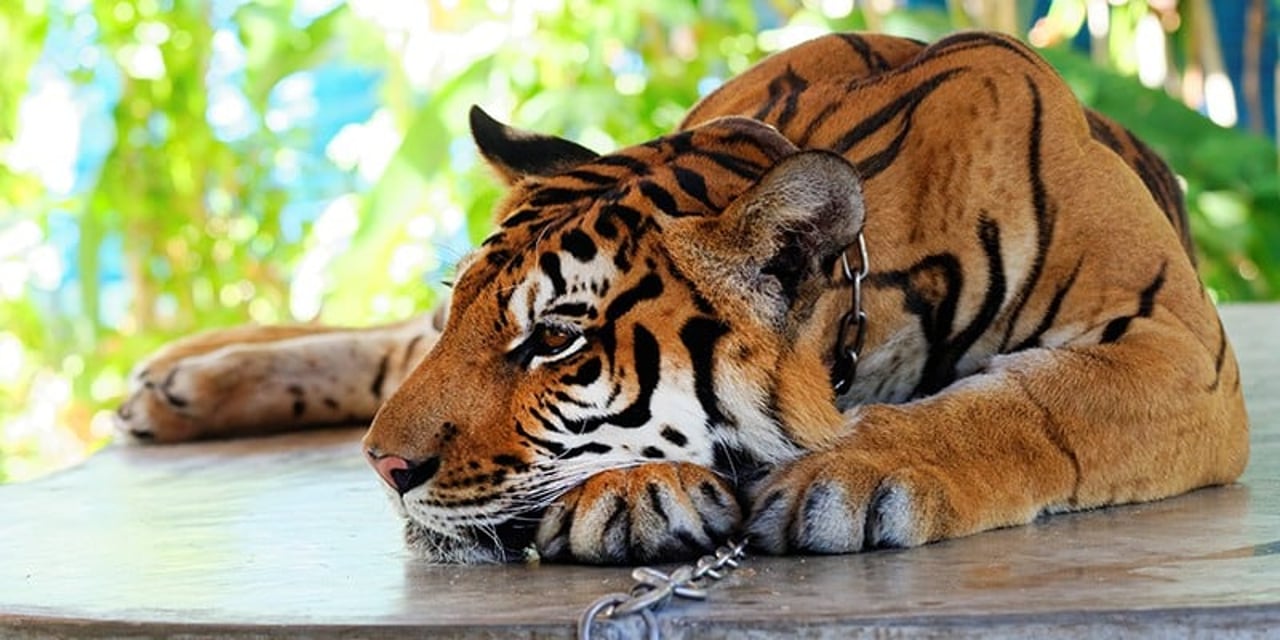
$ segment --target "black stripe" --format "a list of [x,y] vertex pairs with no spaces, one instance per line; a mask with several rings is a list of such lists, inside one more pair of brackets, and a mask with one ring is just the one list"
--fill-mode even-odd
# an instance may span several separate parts
[[884,71],[891,68],[887,61],[881,54],[870,47],[864,39],[855,34],[847,33],[842,33],[837,35],[841,40],[850,46],[859,57],[865,66],[871,74]]
[[711,150],[700,149],[693,151],[693,154],[707,159],[724,169],[742,178],[753,181],[759,178],[766,168],[754,162],[731,153],[719,152]]
[[662,502],[661,489],[656,483],[651,482],[646,485],[646,492],[651,509],[655,515],[663,521],[666,525],[670,525],[670,519]]
[[1197,261],[1189,228],[1188,216],[1184,196],[1175,176],[1169,166],[1148,146],[1126,129],[1123,131],[1141,158],[1139,175],[1163,211],[1167,219],[1176,231],[1183,246],[1194,266]]
[[[553,397],[559,402],[583,408],[596,408],[595,404],[582,401],[563,391],[557,391],[553,392]],[[563,416],[556,405],[549,405],[550,409],[559,416]]]
[[1150,317],[1154,310],[1154,300],[1165,281],[1165,272],[1168,264],[1164,262],[1153,281],[1140,293],[1138,311],[1133,315],[1117,317],[1106,324],[1099,343],[1105,344],[1118,341],[1127,331],[1128,327],[1135,318],[1143,318]]
[[776,127],[781,130],[786,128],[794,117],[798,109],[798,103],[800,96],[808,87],[808,82],[798,75],[789,67],[785,74],[779,78],[787,85],[787,93],[783,108],[776,121]]
[[1107,121],[1102,118],[1101,115],[1091,110],[1085,110],[1085,114],[1090,130],[1092,137],[1110,148],[1119,155],[1124,156],[1124,148],[1118,138],[1116,138]]
[[559,456],[560,460],[572,459],[587,453],[601,455],[610,452],[613,448],[609,445],[598,442],[590,442],[583,445],[569,449]]
[[619,154],[614,154],[598,158],[591,163],[595,164],[625,168],[635,175],[648,175],[651,171],[651,167],[646,163],[631,157]]
[[560,379],[563,384],[575,386],[588,386],[595,382],[600,376],[602,369],[602,364],[599,358],[594,357],[581,365],[574,373],[564,376]]
[[597,234],[606,239],[612,239],[616,237],[618,231],[616,227],[602,211],[597,216],[593,224],[593,228]]
[[986,332],[998,312],[1006,291],[1006,281],[1000,253],[999,227],[990,219],[983,217],[979,222],[979,238],[988,262],[988,275],[983,302],[973,320],[952,339],[941,333],[947,329],[954,315],[963,279],[961,274],[955,273],[955,287],[949,287],[945,301],[947,321],[945,326],[938,324],[930,341],[929,353],[914,394],[918,397],[936,393],[956,379],[956,365],[982,334]]
[[[904,309],[919,319],[921,331],[929,344],[934,345],[947,342],[953,325],[962,277],[959,260],[952,253],[928,255],[907,270],[872,273],[869,280],[873,286],[894,288],[902,290]],[[917,280],[927,283],[926,287],[915,287]]]
[[617,178],[610,176],[597,173],[584,169],[577,169],[564,174],[565,177],[572,178],[595,185],[613,184],[617,182]]
[[1104,344],[1114,342],[1123,336],[1132,320],[1134,316],[1123,316],[1114,319],[1107,323],[1101,336],[1100,343]]
[[633,329],[634,357],[633,362],[638,388],[637,398],[626,408],[614,414],[595,418],[565,422],[565,429],[572,433],[581,434],[593,432],[605,424],[625,428],[636,428],[645,425],[651,418],[651,399],[660,378],[661,350],[654,335],[638,323]]
[[665,453],[660,448],[653,446],[647,446],[642,449],[641,454],[644,457],[650,459],[665,459],[666,457]]
[[[778,152],[775,146],[771,144],[767,145],[758,134],[734,129],[719,135],[720,147],[733,146],[745,146],[753,149],[766,159],[773,160]],[[741,157],[738,153],[738,159],[755,167],[761,167]]]
[[979,220],[979,236],[988,264],[988,275],[983,303],[976,318],[955,338],[956,360],[966,352],[988,328],[998,313],[1007,290],[1007,285],[1001,252],[1000,233],[999,226],[990,219],[984,217]]
[[614,498],[613,509],[601,532],[601,543],[609,557],[616,561],[624,561],[630,558],[632,554],[632,550],[630,546],[631,528],[629,506],[623,496],[619,495]]
[[693,317],[680,329],[680,339],[689,353],[694,375],[695,393],[706,416],[707,428],[727,424],[728,420],[720,409],[715,391],[714,371],[715,349],[720,338],[729,332],[729,326],[719,320],[703,317]]
[[967,69],[961,68],[953,68],[935,75],[926,80],[858,123],[831,146],[832,150],[844,156],[853,146],[862,142],[902,115],[904,121],[894,139],[889,146],[865,159],[855,163],[863,180],[870,180],[893,163],[899,153],[907,135],[911,129],[914,112],[924,100],[940,87]]
[[1040,93],[1031,76],[1024,76],[1032,101],[1032,110],[1028,144],[1028,177],[1032,192],[1032,203],[1036,228],[1036,252],[1026,279],[1012,304],[1012,311],[1001,348],[1002,352],[1012,338],[1012,333],[1034,290],[1041,279],[1056,225],[1056,209],[1049,206],[1047,192],[1042,172],[1043,107]]
[[679,155],[693,151],[693,131],[689,130],[684,130],[647,142],[644,146],[660,151],[663,151],[665,147],[670,147],[665,151],[670,155]]
[[1220,385],[1222,372],[1226,354],[1228,342],[1224,327],[1220,318],[1217,319],[1219,344],[1215,358],[1215,375],[1214,380],[1208,389],[1212,390],[1216,390]]
[[934,58],[969,50],[988,47],[995,47],[1004,49],[1017,55],[1028,62],[1043,66],[1029,51],[1006,38],[982,32],[967,32],[955,34],[938,41],[928,51],[928,58]]
[[[541,209],[522,209],[506,217],[501,221],[500,226],[504,228],[509,228],[531,221],[541,214]],[[496,242],[495,238],[501,237],[497,234],[486,241],[486,244],[492,240]]]
[[607,220],[611,223],[618,222],[624,226],[634,235],[639,232],[641,222],[643,218],[643,214],[637,210],[628,206],[619,204],[609,204],[602,208],[599,215],[599,221]]
[[808,148],[810,139],[813,135],[832,115],[836,113],[840,105],[838,102],[831,102],[813,117],[807,119],[807,124],[804,131],[796,138],[795,143],[800,148]]
[[[562,433],[563,430],[558,423],[545,416],[539,411],[531,408],[528,413],[548,432],[557,433]],[[546,407],[563,422],[563,416],[554,405]]]
[[[767,97],[764,103],[752,115],[752,119],[763,122],[776,106],[781,97],[782,92],[781,77],[776,77],[766,86]],[[790,66],[787,70],[790,71]]]
[[564,234],[561,238],[561,246],[573,256],[577,260],[583,262],[589,262],[596,256],[597,248],[592,239],[584,232],[580,229],[575,228]]
[[1069,276],[1058,288],[1045,313],[1035,330],[1027,337],[1009,351],[1019,351],[1039,347],[1041,338],[1053,324],[1064,300],[1074,285],[1082,265],[1083,259],[1081,256]]
[[681,432],[669,425],[664,426],[660,434],[664,439],[678,447],[684,447],[688,442],[688,438]]
[[565,317],[583,318],[594,319],[597,315],[597,311],[586,303],[579,302],[575,303],[562,303],[554,306],[547,310],[547,315],[555,315]]
[[1138,316],[1143,318],[1150,317],[1154,310],[1154,299],[1165,282],[1167,263],[1162,263],[1160,270],[1152,283],[1141,292]]
[[552,252],[542,253],[539,259],[539,266],[544,273],[551,281],[553,288],[554,294],[558,296],[564,294],[566,290],[566,284],[561,271],[561,263],[558,254]]
[[907,137],[911,130],[911,124],[909,121],[901,127],[888,146],[883,149],[860,161],[856,162],[855,167],[859,176],[864,180],[870,180],[889,167],[897,158]]
[[624,315],[628,313],[638,304],[643,301],[656,298],[663,293],[663,281],[657,274],[650,273],[645,276],[636,286],[621,293],[613,299],[605,312],[605,322],[611,325]]
[[581,200],[595,198],[606,192],[602,188],[587,189],[574,189],[558,187],[543,187],[535,191],[529,200],[529,205],[535,207],[546,207],[567,204]]
[[689,215],[679,210],[678,204],[672,194],[664,188],[651,180],[645,180],[640,183],[640,189],[641,193],[652,202],[658,210],[667,215],[674,217],[682,217]]
[[709,481],[702,481],[697,488],[699,493],[702,497],[716,506],[722,508],[726,506],[726,500],[721,491],[716,485]]
[[521,423],[517,422],[515,426],[516,432],[530,443],[544,450],[552,456],[557,457],[562,455],[565,451],[565,447],[559,443],[552,441],[539,438],[529,433]]
[[493,457],[492,461],[495,465],[511,469],[517,472],[522,472],[527,470],[529,466],[526,462],[516,456],[507,454],[500,454]]
[[699,173],[675,165],[673,170],[677,183],[683,191],[700,202],[711,212],[716,212],[720,209],[709,199],[705,180]]

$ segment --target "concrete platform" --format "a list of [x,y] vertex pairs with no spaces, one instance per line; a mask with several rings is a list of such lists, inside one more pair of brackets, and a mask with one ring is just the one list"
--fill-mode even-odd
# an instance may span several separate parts
[[[338,430],[258,440],[142,449],[110,448],[79,468],[30,484],[0,487],[0,637],[341,637],[572,637],[578,613],[598,596],[630,587],[628,570],[561,566],[460,568],[423,566],[402,551],[398,524],[356,448],[361,430]],[[1050,518],[1039,523],[906,551],[822,558],[747,558],[743,568],[712,588],[709,602],[676,602],[658,615],[666,638],[863,637],[932,636],[960,637],[1280,637],[1280,306],[1231,306],[1223,314],[1242,363],[1253,426],[1253,459],[1242,483],[1155,503]],[[635,618],[597,626],[605,637],[636,637],[644,627]]]

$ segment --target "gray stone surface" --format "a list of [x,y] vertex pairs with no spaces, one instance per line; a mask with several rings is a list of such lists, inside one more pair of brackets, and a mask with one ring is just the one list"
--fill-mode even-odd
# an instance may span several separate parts
[[[402,548],[397,521],[358,452],[359,430],[336,430],[255,440],[141,449],[111,448],[79,467],[27,485],[0,486],[0,637],[151,637],[183,634],[192,637],[441,637],[571,637],[577,614],[598,596],[630,586],[626,569],[553,566],[431,567],[411,559]],[[743,568],[713,588],[708,603],[676,602],[657,618],[666,637],[1035,637],[1190,636],[1265,637],[1280,633],[1280,306],[1229,306],[1223,315],[1242,364],[1253,426],[1253,458],[1242,483],[1160,502],[1059,516],[1033,524],[911,550],[816,558],[748,558]],[[604,637],[632,637],[643,630],[637,618],[597,626]]]

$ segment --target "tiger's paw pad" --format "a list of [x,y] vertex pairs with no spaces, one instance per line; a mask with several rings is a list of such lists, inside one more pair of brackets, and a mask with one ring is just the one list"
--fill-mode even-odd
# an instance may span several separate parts
[[594,476],[568,493],[543,516],[537,535],[537,547],[541,558],[597,564],[630,564],[684,560],[709,552],[740,529],[742,515],[732,488],[723,479],[704,467],[686,463],[654,463],[631,468],[607,471]]
[[914,547],[936,539],[947,526],[950,510],[945,484],[929,472],[913,469],[882,471],[883,466],[870,461],[852,462],[845,459],[824,462],[820,453],[784,468],[765,480],[755,498],[747,529],[752,545],[766,552],[778,554],[791,552],[823,554],[840,554],[872,549]]

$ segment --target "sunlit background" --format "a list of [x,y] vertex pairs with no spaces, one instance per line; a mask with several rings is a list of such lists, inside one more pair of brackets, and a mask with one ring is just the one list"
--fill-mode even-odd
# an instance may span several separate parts
[[75,462],[111,438],[110,412],[135,361],[165,341],[196,330],[240,323],[313,322],[361,324],[401,318],[430,304],[451,263],[482,235],[498,189],[478,164],[465,132],[466,108],[474,102],[525,127],[563,134],[601,151],[647,139],[672,128],[695,100],[767,53],[832,30],[871,29],[929,39],[961,26],[1011,31],[1044,48],[1086,102],[1112,115],[1154,144],[1186,181],[1204,277],[1217,300],[1273,299],[1280,295],[1280,189],[1277,185],[1274,100],[1277,0],[941,0],[906,2],[891,0],[622,0],[603,4],[579,0],[275,0],[9,0],[0,4],[0,482],[25,480]]

